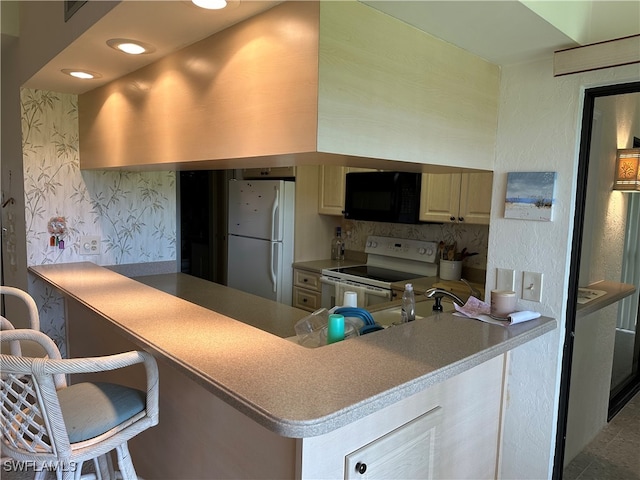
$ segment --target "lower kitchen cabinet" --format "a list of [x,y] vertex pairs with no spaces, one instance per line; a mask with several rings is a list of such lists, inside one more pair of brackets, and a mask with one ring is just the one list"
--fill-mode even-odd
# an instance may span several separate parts
[[[505,355],[500,355],[458,375],[324,435],[300,439],[298,477],[303,479],[332,478],[421,478],[489,479],[497,477],[501,408],[503,391]],[[350,388],[348,378],[344,388]]]
[[293,297],[292,306],[298,308],[312,312],[320,308],[321,304],[321,292],[320,273],[304,269],[294,268],[293,293]]
[[345,479],[358,479],[365,478],[365,473],[367,479],[388,479],[392,478],[411,479],[433,479],[437,470],[438,433],[442,415],[442,409],[438,407],[417,418],[346,456],[345,461]]

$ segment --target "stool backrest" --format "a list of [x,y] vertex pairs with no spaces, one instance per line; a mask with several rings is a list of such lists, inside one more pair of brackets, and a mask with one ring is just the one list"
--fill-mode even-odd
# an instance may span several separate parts
[[69,442],[57,395],[55,390],[66,387],[65,375],[49,373],[45,369],[48,362],[60,360],[60,354],[54,342],[47,336],[41,332],[29,329],[17,329],[0,331],[0,342],[10,342],[29,341],[38,342],[47,353],[48,358],[33,358],[14,355],[0,355],[0,405],[2,416],[0,420],[0,430],[3,447],[7,447],[13,451],[44,455],[49,454],[56,459],[57,453],[70,452]]
[[29,317],[29,328],[36,330],[40,330],[39,314],[38,311],[37,306],[33,298],[26,292],[15,287],[0,285],[0,295],[8,295],[16,297],[22,300],[26,305]]

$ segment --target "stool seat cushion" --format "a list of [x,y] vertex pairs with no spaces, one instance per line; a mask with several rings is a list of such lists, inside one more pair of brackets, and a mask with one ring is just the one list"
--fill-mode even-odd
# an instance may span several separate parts
[[62,413],[69,437],[70,442],[74,443],[90,439],[102,434],[113,428],[144,410],[146,405],[144,393],[136,389],[115,384],[99,382],[94,383],[86,382],[69,386],[58,391],[58,396]]

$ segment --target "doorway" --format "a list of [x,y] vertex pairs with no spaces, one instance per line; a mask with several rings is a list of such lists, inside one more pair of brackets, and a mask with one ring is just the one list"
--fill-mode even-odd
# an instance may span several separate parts
[[569,399],[576,328],[577,303],[580,285],[581,261],[583,243],[590,241],[585,239],[585,235],[591,235],[590,231],[585,231],[585,221],[587,217],[589,200],[588,193],[589,167],[591,157],[592,137],[594,125],[595,99],[640,92],[640,81],[626,84],[601,87],[589,89],[585,91],[577,180],[575,218],[572,245],[567,311],[566,331],[563,355],[562,375],[560,387],[560,399],[554,468],[553,474],[555,478],[562,478],[567,437],[567,425],[569,414]]
[[233,175],[233,170],[179,171],[178,195],[179,200],[180,250],[180,268],[181,272],[221,284],[226,285],[227,259],[226,251],[227,217],[227,203],[228,181]]
[[[638,331],[640,316],[640,309],[639,292],[634,295],[626,298],[621,301],[616,323],[615,342],[609,404],[608,420],[611,420],[640,389],[640,335]],[[622,275],[622,282],[634,285],[640,291],[640,194],[629,195],[623,258]],[[640,147],[640,139],[634,138],[634,148]]]

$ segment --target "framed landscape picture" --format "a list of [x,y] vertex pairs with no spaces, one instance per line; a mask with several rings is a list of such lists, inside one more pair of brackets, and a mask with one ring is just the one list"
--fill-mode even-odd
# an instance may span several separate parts
[[555,187],[557,172],[509,172],[507,176],[507,189],[505,203],[505,218],[545,221],[551,221],[553,217],[553,209],[555,202]]

